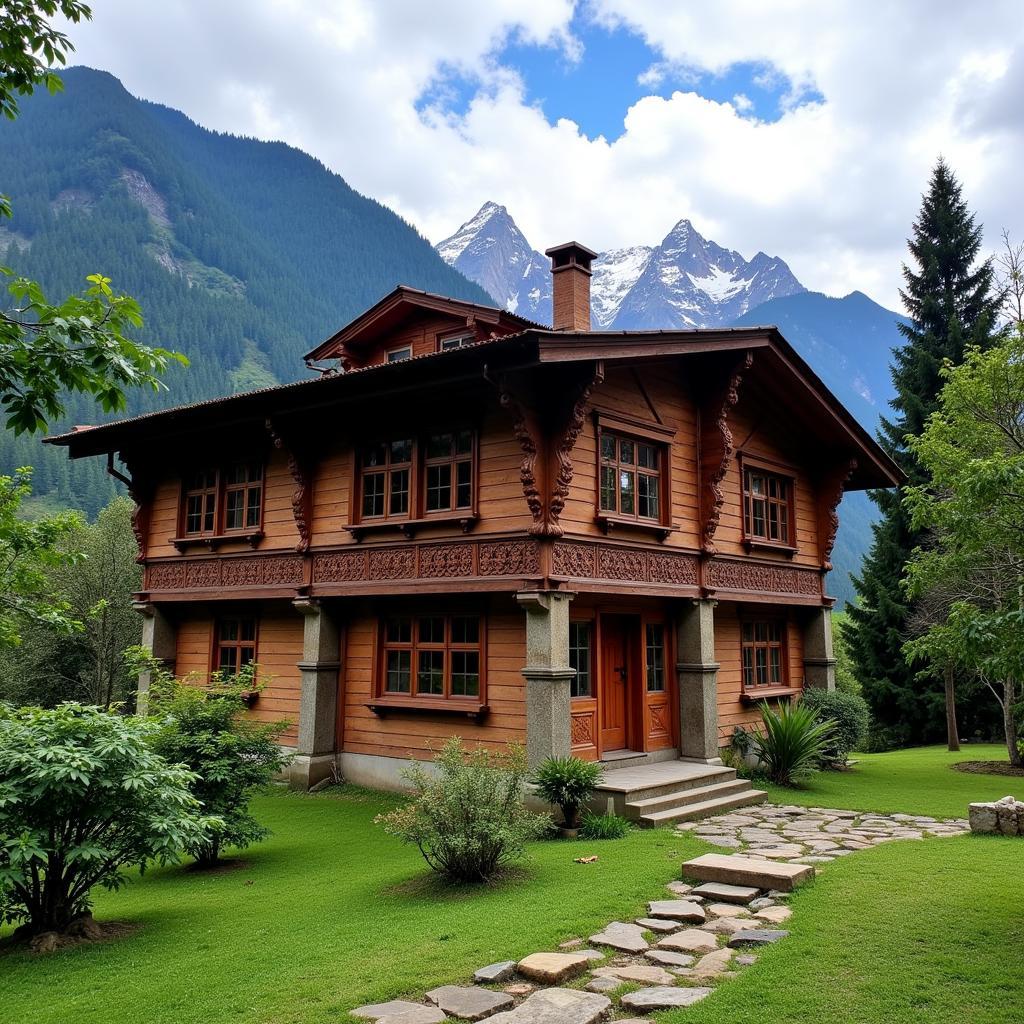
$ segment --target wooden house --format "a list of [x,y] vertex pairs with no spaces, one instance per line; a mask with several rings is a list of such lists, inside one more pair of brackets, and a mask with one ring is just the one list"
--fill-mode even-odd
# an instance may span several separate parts
[[591,251],[573,242],[552,249],[554,324],[549,328],[500,310],[400,287],[308,354],[312,379],[87,428],[49,439],[75,458],[105,455],[138,504],[134,524],[145,578],[138,600],[147,645],[182,676],[257,662],[267,683],[252,706],[256,719],[288,719],[293,785],[306,788],[333,774],[374,786],[397,786],[408,758],[426,758],[451,735],[495,747],[521,741],[533,761],[570,752],[614,766],[650,766],[698,791],[733,780],[718,758],[736,728],[756,720],[758,702],[792,699],[805,687],[835,686],[827,577],[843,491],[897,485],[901,472],[774,328],[601,332],[589,330]]

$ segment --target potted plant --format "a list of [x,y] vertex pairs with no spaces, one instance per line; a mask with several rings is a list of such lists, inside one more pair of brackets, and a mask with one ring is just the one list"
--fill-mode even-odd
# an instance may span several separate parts
[[538,795],[549,803],[559,807],[563,820],[560,832],[564,837],[575,838],[579,827],[581,810],[601,778],[601,769],[599,764],[570,756],[548,758],[537,768],[533,780]]

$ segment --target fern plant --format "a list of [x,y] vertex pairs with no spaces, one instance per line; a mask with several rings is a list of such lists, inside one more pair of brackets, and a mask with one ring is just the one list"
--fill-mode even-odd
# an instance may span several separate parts
[[755,748],[765,775],[774,783],[785,786],[791,786],[818,770],[833,736],[836,724],[831,720],[819,721],[812,710],[799,704],[782,703],[777,711],[772,710],[767,703],[762,702],[760,708],[763,732],[755,737]]
[[559,807],[563,815],[564,828],[571,830],[578,828],[581,810],[601,778],[600,764],[570,757],[549,757],[538,767],[532,780],[540,797],[550,803]]

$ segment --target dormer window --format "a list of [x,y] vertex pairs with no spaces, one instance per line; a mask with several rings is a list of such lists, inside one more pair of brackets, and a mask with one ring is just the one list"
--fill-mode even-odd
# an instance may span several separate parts
[[453,334],[439,336],[439,351],[447,351],[457,349],[473,344],[476,340],[475,333],[470,330],[466,330]]
[[411,346],[405,346],[390,350],[386,354],[387,363],[399,362],[408,360],[412,358],[412,350]]

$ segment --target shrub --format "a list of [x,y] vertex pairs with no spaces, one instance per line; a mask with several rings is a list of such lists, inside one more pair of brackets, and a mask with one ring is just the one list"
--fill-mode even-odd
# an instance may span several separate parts
[[186,849],[202,866],[216,863],[224,847],[243,849],[270,834],[247,810],[253,790],[268,785],[276,773],[281,771],[287,760],[277,743],[288,723],[258,723],[244,718],[248,695],[258,690],[256,665],[247,666],[233,678],[213,672],[209,688],[178,681],[165,670],[151,665],[150,709],[159,726],[152,739],[152,749],[170,762],[185,764],[195,776],[190,788],[205,810],[218,818],[218,824]]
[[761,710],[763,732],[755,737],[756,751],[763,771],[770,780],[780,785],[789,786],[813,773],[820,765],[823,753],[831,739],[835,724],[831,721],[819,722],[812,710],[799,704],[782,703],[777,712],[762,701]]
[[586,840],[616,839],[624,837],[630,830],[631,823],[626,819],[613,814],[600,815],[587,812],[583,814],[580,829],[580,835]]
[[822,754],[822,761],[825,766],[835,768],[844,766],[851,751],[862,749],[866,741],[870,724],[870,714],[868,704],[859,694],[837,691],[831,692],[821,689],[808,689],[803,694],[801,704],[812,711],[817,722],[833,721],[835,728]]
[[200,843],[215,820],[201,817],[199,805],[189,788],[195,778],[183,765],[169,764],[148,745],[155,727],[151,723],[68,702],[53,709],[21,708],[0,704],[0,921],[25,922],[24,933],[64,932],[89,915],[91,890],[98,885],[115,890],[126,882],[125,868],[177,861],[181,849]]
[[417,763],[403,773],[414,789],[414,799],[404,806],[374,819],[389,833],[417,846],[429,866],[453,881],[488,881],[502,866],[522,856],[527,840],[540,836],[548,826],[546,817],[528,812],[523,801],[523,789],[528,770],[525,752],[520,746],[510,746],[504,755],[480,748],[467,752],[457,737],[448,741],[435,759],[436,776]]
[[601,778],[600,764],[571,757],[549,757],[538,767],[532,780],[540,797],[561,809],[565,829],[578,828],[581,809]]

